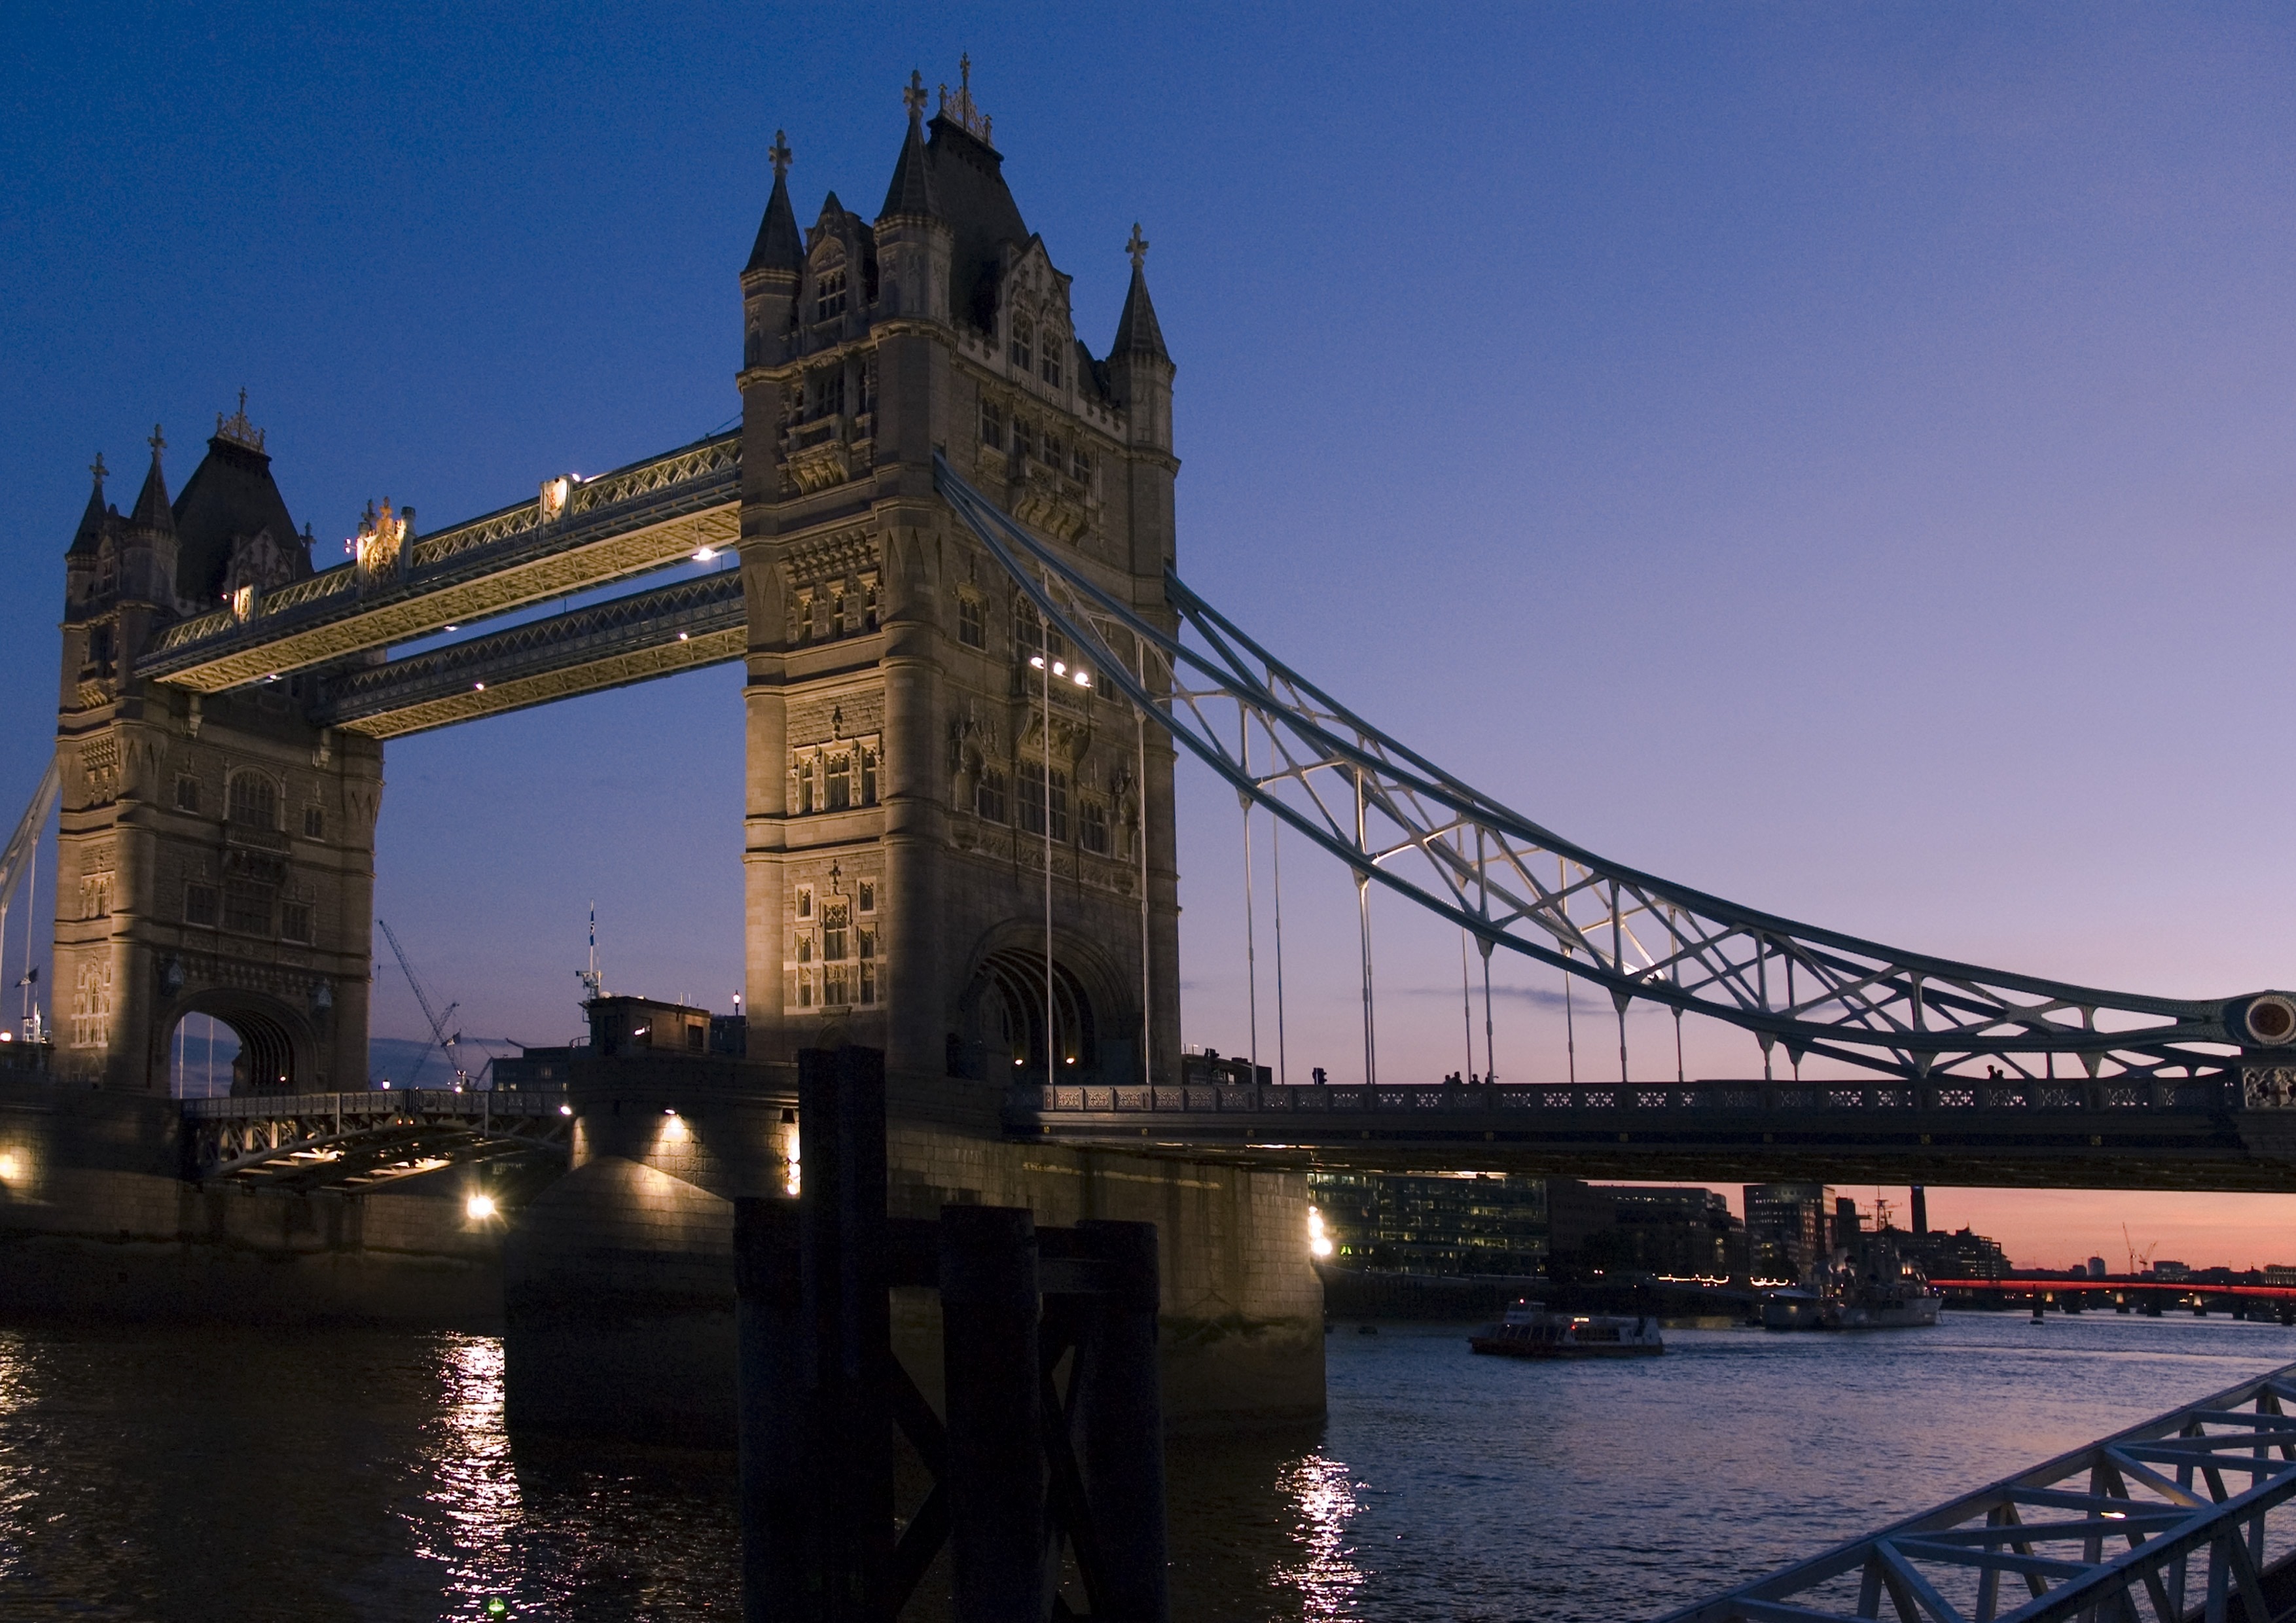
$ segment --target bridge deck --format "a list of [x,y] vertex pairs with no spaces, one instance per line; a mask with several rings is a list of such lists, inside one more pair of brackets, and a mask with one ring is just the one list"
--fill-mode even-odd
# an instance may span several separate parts
[[1863,1082],[1710,1080],[1687,1083],[1365,1086],[1021,1086],[1010,1094],[1004,1119],[1013,1134],[1048,1142],[1231,1156],[1266,1163],[1390,1169],[1443,1168],[1603,1176],[1858,1181],[2284,1190],[2296,1181],[2296,1154],[2284,1141],[2287,1112],[2243,1109],[2234,1078],[2196,1080]]
[[355,1192],[459,1165],[512,1157],[566,1155],[572,1112],[563,1094],[504,1090],[381,1090],[366,1092],[186,1100],[182,1111],[191,1135],[194,1175],[200,1181],[308,1189],[329,1187]]
[[1883,1604],[1906,1623],[2091,1619],[2273,1622],[2296,1602],[2288,1557],[2296,1547],[2296,1420],[2284,1406],[2296,1401],[2296,1365],[2206,1398],[1673,1615],[1666,1623],[1806,1623],[1882,1617]]

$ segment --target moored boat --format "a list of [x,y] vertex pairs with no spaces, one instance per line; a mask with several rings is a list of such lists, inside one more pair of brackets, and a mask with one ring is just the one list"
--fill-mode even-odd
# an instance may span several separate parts
[[1666,1350],[1655,1316],[1581,1314],[1549,1310],[1544,1304],[1524,1300],[1512,1306],[1502,1321],[1469,1338],[1473,1353],[1529,1358],[1605,1358],[1658,1356]]

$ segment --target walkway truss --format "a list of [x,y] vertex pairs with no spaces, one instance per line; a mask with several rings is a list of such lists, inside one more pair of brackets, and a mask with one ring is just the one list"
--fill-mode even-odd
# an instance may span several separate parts
[[1766,1058],[1780,1045],[1792,1063],[1815,1057],[1906,1080],[1977,1076],[1997,1065],[2013,1079],[2158,1078],[2225,1073],[2239,1049],[2276,1049],[2296,1041],[2296,1000],[2278,992],[2200,1001],[2109,992],[1911,953],[1767,914],[1613,863],[1557,836],[1454,777],[1343,707],[1258,643],[1171,573],[1165,581],[1171,629],[1100,584],[1080,555],[1041,543],[936,458],[939,490],[1087,666],[1244,796],[1348,866],[1362,887],[1376,881],[1471,932],[1485,956],[1502,947],[1607,991],[1621,1020],[1636,998],[1725,1021],[1754,1034]]
[[2296,1481],[2296,1365],[2206,1398],[1676,1614],[1666,1623],[1804,1623],[1894,1615],[1904,1623],[1976,1623],[2080,1619],[2109,1623],[2268,1623],[2290,1607],[2296,1520],[2288,1512]]

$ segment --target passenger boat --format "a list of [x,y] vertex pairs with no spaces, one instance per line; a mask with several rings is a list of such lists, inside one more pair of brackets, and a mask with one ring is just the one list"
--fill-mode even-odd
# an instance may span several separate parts
[[1606,1358],[1658,1356],[1666,1350],[1655,1316],[1576,1314],[1548,1310],[1543,1304],[1523,1300],[1512,1306],[1500,1324],[1490,1325],[1469,1340],[1473,1353],[1532,1358]]

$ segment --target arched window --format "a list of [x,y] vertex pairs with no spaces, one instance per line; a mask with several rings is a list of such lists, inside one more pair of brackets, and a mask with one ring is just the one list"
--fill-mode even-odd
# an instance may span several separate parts
[[1024,374],[1033,369],[1033,328],[1027,323],[1016,319],[1013,324],[1009,348],[1010,363]]
[[846,311],[848,299],[847,272],[841,262],[822,267],[816,277],[816,321],[826,321],[840,316]]
[[276,831],[278,798],[276,787],[269,777],[256,771],[241,771],[231,777],[228,789],[228,819],[232,824],[269,832]]

